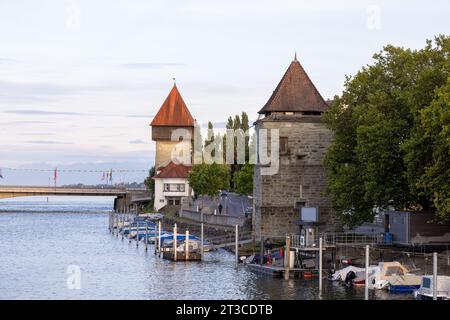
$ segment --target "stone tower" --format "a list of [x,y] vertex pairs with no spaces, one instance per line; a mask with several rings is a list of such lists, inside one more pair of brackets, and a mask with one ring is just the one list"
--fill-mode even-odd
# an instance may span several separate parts
[[261,175],[261,166],[255,166],[254,179],[254,205],[253,228],[256,235],[269,236],[283,236],[289,233],[295,233],[299,230],[295,222],[300,219],[300,207],[313,207],[318,208],[320,221],[327,221],[330,211],[330,201],[326,194],[326,177],[323,162],[325,153],[332,139],[332,133],[321,122],[321,114],[330,108],[324,100],[308,76],[295,56],[269,100],[259,112],[260,116],[254,125],[257,132],[261,129],[278,129],[280,142],[279,151],[279,168],[278,173],[271,175]]
[[157,211],[168,205],[171,206],[179,206],[193,194],[188,182],[188,176],[192,166],[192,157],[195,121],[191,115],[175,84],[151,123],[152,129],[152,138],[156,143],[156,151],[155,164],[156,174],[153,178],[155,182],[154,206]]
[[169,94],[151,123],[152,131],[152,140],[156,142],[156,154],[155,165],[156,171],[168,165],[172,158],[173,153],[177,151],[176,147],[180,148],[180,142],[178,138],[173,141],[172,135],[176,129],[184,129],[188,131],[191,137],[189,141],[184,141],[185,145],[184,149],[188,152],[191,160],[188,164],[192,163],[192,144],[195,121],[188,109],[176,85],[174,85]]

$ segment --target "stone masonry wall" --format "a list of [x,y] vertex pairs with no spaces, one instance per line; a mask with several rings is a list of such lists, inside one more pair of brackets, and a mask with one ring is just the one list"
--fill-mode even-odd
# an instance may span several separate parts
[[288,137],[288,152],[280,157],[280,167],[278,173],[274,175],[260,175],[260,168],[255,167],[254,186],[254,199],[255,203],[254,218],[254,230],[257,235],[272,236],[282,236],[288,233],[297,232],[298,228],[292,221],[299,219],[299,207],[302,203],[306,206],[318,207],[320,220],[324,222],[329,222],[331,202],[325,193],[327,184],[323,160],[327,149],[333,137],[331,132],[316,118],[309,120],[294,118],[290,122],[287,118],[282,121],[264,118],[258,122],[257,129],[263,128],[268,129],[279,129],[279,137]]

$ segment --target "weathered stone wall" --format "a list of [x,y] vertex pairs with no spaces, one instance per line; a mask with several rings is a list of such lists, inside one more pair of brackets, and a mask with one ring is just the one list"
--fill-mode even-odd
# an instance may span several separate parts
[[299,209],[302,204],[309,207],[318,207],[320,220],[324,222],[329,222],[330,200],[325,193],[327,184],[323,160],[327,149],[331,142],[333,135],[320,121],[320,117],[309,116],[304,118],[283,116],[282,120],[269,116],[259,121],[255,129],[279,129],[279,137],[288,137],[288,149],[286,154],[280,154],[280,165],[278,173],[274,175],[261,175],[259,166],[255,169],[254,184],[254,198],[255,202],[254,219],[254,229],[257,235],[270,236],[280,236],[297,231],[298,227],[292,222],[299,219]]

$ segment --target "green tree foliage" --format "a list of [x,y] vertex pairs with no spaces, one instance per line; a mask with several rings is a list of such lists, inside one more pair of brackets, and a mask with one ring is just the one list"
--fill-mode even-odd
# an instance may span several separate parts
[[235,173],[233,178],[234,182],[234,191],[242,195],[251,195],[253,192],[253,165],[251,164],[246,164],[242,166],[240,170]]
[[153,179],[156,173],[155,170],[155,166],[152,166],[150,170],[149,169],[149,174],[147,178],[144,181],[144,183],[149,191],[152,193],[154,193],[154,189],[155,183]]
[[375,63],[362,68],[354,77],[347,77],[344,91],[341,97],[336,97],[328,113],[323,115],[323,120],[335,134],[335,138],[326,155],[325,163],[328,173],[330,194],[335,212],[348,224],[353,226],[372,219],[374,207],[385,208],[391,203],[398,209],[437,209],[440,218],[449,218],[448,182],[450,178],[448,168],[449,145],[448,132],[449,99],[448,90],[450,37],[440,36],[433,42],[428,40],[425,48],[415,51],[388,45],[379,53],[374,55]]
[[217,197],[219,190],[227,190],[229,186],[229,168],[225,165],[213,163],[214,164],[202,164],[194,165],[188,177],[189,184],[193,189],[196,194],[202,196],[209,196],[213,198]]
[[440,220],[448,220],[450,216],[450,79],[448,79],[446,85],[436,92],[436,96],[430,107],[422,110],[420,114],[420,128],[423,132],[423,139],[430,142],[429,148],[431,153],[428,163],[424,166],[422,174],[417,181],[415,187],[418,189],[423,188],[423,193],[432,199],[434,207],[437,209],[437,213]]
[[147,178],[144,181],[145,186],[146,186],[148,191],[152,194],[153,200],[152,199],[148,205],[147,205],[145,209],[149,211],[153,211],[154,209],[154,196],[155,186],[155,182],[153,178],[155,176],[156,172],[155,170],[155,166],[152,166],[150,170],[149,169],[149,174]]
[[[243,165],[237,163],[238,136],[244,134],[249,130],[249,120],[248,116],[245,112],[241,112],[241,116],[235,115],[234,120],[231,116],[229,117],[226,125],[226,129],[231,129],[235,130],[233,149],[234,150],[233,154],[234,154],[233,164],[230,165],[230,184],[233,190],[236,189],[234,177],[236,173],[240,171]],[[248,164],[249,158],[249,151],[250,137],[246,136],[240,138],[244,139],[245,160]],[[227,140],[226,134],[223,138],[223,142],[224,148],[226,148]],[[236,130],[243,130],[239,131]]]

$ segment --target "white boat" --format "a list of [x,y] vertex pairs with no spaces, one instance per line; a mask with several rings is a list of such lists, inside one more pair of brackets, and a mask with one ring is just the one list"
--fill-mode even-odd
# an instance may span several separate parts
[[[336,281],[342,281],[346,283],[346,284],[363,285],[365,284],[365,268],[360,268],[353,266],[348,266],[333,273],[331,280]],[[369,266],[369,277],[378,271],[379,266]]]
[[[422,277],[422,282],[419,289],[414,292],[415,297],[418,299],[428,300],[433,299],[433,291],[434,285],[433,280],[433,276],[426,275]],[[450,276],[437,276],[437,300],[450,300]]]
[[420,286],[422,280],[421,276],[409,273],[409,270],[400,263],[395,261],[393,262],[379,262],[378,269],[373,275],[369,276],[369,289],[387,289],[392,292],[412,292]]

